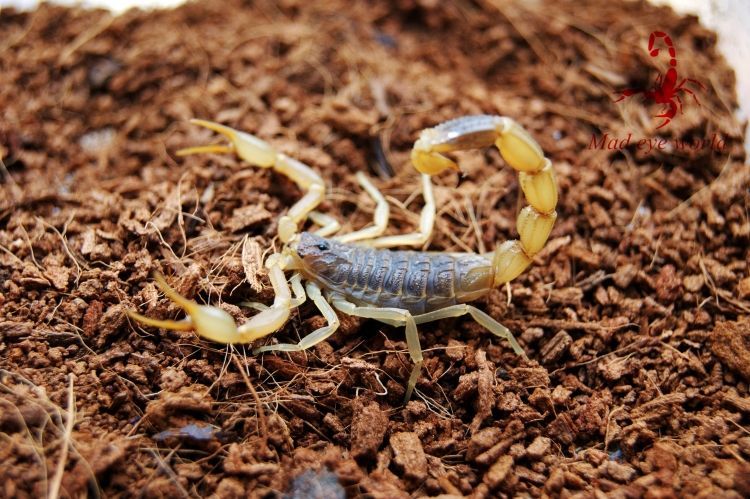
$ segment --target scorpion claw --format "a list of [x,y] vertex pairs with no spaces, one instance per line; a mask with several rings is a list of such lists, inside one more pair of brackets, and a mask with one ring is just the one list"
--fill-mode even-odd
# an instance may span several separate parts
[[183,149],[177,151],[177,155],[182,156],[200,153],[210,152],[215,153],[227,153],[234,152],[242,159],[254,165],[262,167],[273,167],[276,161],[277,152],[266,142],[250,134],[236,130],[230,127],[206,120],[196,119],[192,119],[190,122],[218,133],[226,137],[230,143],[229,145],[212,145],[192,147]]
[[154,319],[140,314],[132,310],[126,310],[125,312],[128,317],[144,325],[160,328],[178,331],[187,331],[193,329],[192,321],[188,318],[181,321],[163,320]]
[[267,307],[244,324],[238,327],[231,315],[217,307],[200,304],[181,295],[169,285],[161,274],[153,275],[156,283],[166,297],[183,309],[188,316],[182,321],[162,320],[149,318],[133,311],[126,312],[130,318],[145,325],[180,331],[193,330],[201,337],[208,340],[226,344],[249,343],[280,329],[289,318],[291,307],[291,292],[284,276],[284,272],[278,262],[269,267],[269,276],[276,295],[272,306]]
[[202,305],[181,295],[168,284],[163,276],[157,273],[153,276],[157,285],[168,298],[183,309],[187,315],[186,319],[179,321],[153,319],[130,310],[126,312],[130,318],[145,325],[178,331],[195,330],[198,335],[209,340],[225,343],[234,343],[238,341],[238,329],[233,318],[225,311],[217,307]]
[[210,145],[186,148],[176,152],[181,156],[205,152],[234,153],[242,160],[253,165],[265,168],[271,168],[290,179],[306,192],[305,196],[289,209],[288,213],[279,220],[278,233],[282,242],[289,242],[298,230],[298,224],[304,221],[310,211],[314,210],[325,197],[325,184],[320,175],[303,163],[277,151],[270,144],[255,136],[214,122],[198,119],[192,119],[191,123],[207,128],[226,137],[229,141],[229,145]]

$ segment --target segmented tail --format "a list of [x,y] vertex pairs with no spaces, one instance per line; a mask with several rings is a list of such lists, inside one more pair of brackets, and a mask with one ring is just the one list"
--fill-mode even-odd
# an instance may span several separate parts
[[676,50],[673,45],[671,38],[666,34],[666,33],[659,31],[655,31],[650,34],[649,39],[648,49],[652,58],[658,56],[660,49],[654,47],[655,42],[659,38],[663,38],[666,45],[668,49],[670,57],[670,61],[669,63],[671,67],[676,67],[677,63]]

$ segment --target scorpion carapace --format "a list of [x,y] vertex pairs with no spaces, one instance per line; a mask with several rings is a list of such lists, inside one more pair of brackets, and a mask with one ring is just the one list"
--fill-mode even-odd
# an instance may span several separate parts
[[665,127],[675,116],[678,110],[683,113],[683,105],[678,93],[684,92],[692,96],[696,103],[701,105],[695,93],[684,85],[689,82],[705,90],[705,86],[697,80],[689,78],[684,78],[677,84],[678,79],[676,50],[670,37],[662,31],[654,31],[649,35],[648,47],[649,55],[654,58],[659,56],[660,50],[656,45],[657,40],[662,39],[668,50],[669,56],[669,67],[666,73],[657,75],[653,89],[645,89],[629,88],[617,92],[620,96],[614,102],[619,102],[630,96],[642,93],[645,100],[650,100],[658,104],[666,105],[661,114],[655,116],[664,119],[655,129]]
[[[254,342],[282,328],[293,309],[310,297],[328,323],[295,343],[273,343],[257,347],[252,352],[305,350],[329,337],[340,326],[336,311],[404,327],[409,354],[415,364],[407,383],[405,401],[410,398],[420,375],[423,357],[416,325],[467,314],[496,336],[507,340],[514,351],[525,358],[525,353],[509,330],[484,312],[466,303],[519,276],[545,244],[556,220],[557,186],[551,164],[533,138],[511,118],[497,116],[479,115],[462,117],[423,131],[411,152],[412,163],[422,174],[422,193],[425,200],[417,230],[411,234],[383,236],[389,216],[389,206],[384,197],[365,175],[357,173],[358,181],[375,202],[373,225],[351,233],[332,236],[341,228],[336,219],[314,210],[325,197],[323,178],[306,165],[278,152],[269,144],[253,136],[216,123],[199,120],[193,122],[225,135],[230,145],[201,146],[179,151],[180,155],[202,152],[233,152],[249,163],[274,170],[292,179],[306,193],[278,221],[279,238],[283,243],[282,251],[268,256],[265,263],[275,295],[273,305],[250,304],[260,312],[239,327],[225,311],[213,306],[197,304],[175,292],[161,275],[155,280],[167,297],[185,310],[187,317],[182,321],[152,319],[131,311],[128,316],[144,324],[176,330],[194,329],[202,338],[229,344]],[[442,153],[490,146],[497,146],[504,160],[518,172],[520,185],[528,204],[517,216],[519,239],[504,242],[488,254],[394,251],[385,248],[424,245],[432,234],[436,209],[430,176],[458,165]],[[308,219],[320,227],[314,232],[298,232],[298,226]],[[293,273],[288,281],[285,272]]]

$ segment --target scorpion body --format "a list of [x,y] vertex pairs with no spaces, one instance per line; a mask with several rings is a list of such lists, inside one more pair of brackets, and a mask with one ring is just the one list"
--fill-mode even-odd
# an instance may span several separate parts
[[[229,344],[254,342],[282,328],[293,309],[310,297],[328,323],[294,343],[273,343],[255,347],[253,352],[305,350],[323,341],[336,331],[340,324],[336,311],[405,328],[407,346],[414,365],[407,384],[405,400],[409,399],[417,383],[424,360],[416,325],[451,317],[468,315],[496,336],[506,340],[515,352],[525,358],[525,353],[508,329],[484,312],[468,303],[519,276],[545,244],[556,220],[557,188],[551,163],[533,138],[512,119],[500,116],[478,115],[458,118],[423,131],[411,151],[411,162],[421,174],[424,203],[417,230],[410,234],[383,236],[389,218],[389,206],[382,194],[362,173],[357,174],[358,181],[376,204],[372,225],[348,234],[334,235],[341,227],[334,218],[314,210],[325,197],[325,185],[321,176],[308,166],[281,153],[259,138],[213,122],[192,120],[197,124],[220,133],[229,139],[229,145],[207,145],[178,151],[178,155],[211,152],[234,153],[247,162],[263,168],[270,168],[294,181],[306,193],[278,220],[278,235],[283,245],[281,251],[268,257],[265,264],[275,295],[273,305],[249,304],[260,312],[239,327],[227,312],[215,306],[199,304],[180,295],[168,285],[163,276],[157,275],[156,282],[169,298],[186,311],[187,317],[181,321],[153,319],[129,310],[130,317],[144,324],[175,330],[194,330],[203,338]],[[395,251],[387,249],[402,246],[422,246],[428,241],[434,226],[436,208],[430,177],[448,168],[458,170],[457,164],[442,153],[492,146],[497,147],[506,163],[518,172],[520,186],[528,203],[517,215],[519,239],[503,242],[490,254]],[[320,227],[314,232],[299,232],[298,227],[309,219]],[[289,281],[284,272],[293,272]]]
[[475,300],[488,293],[493,287],[492,261],[480,255],[469,253],[451,253],[383,250],[325,239],[310,233],[302,233],[296,250],[302,261],[301,271],[305,277],[359,305],[405,309],[415,316],[457,304]]

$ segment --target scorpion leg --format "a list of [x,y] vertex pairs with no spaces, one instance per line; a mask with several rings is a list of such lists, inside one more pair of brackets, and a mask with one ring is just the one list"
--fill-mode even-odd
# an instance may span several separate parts
[[373,225],[348,234],[341,235],[333,238],[342,243],[349,243],[362,240],[369,239],[379,236],[384,232],[387,226],[390,212],[389,205],[382,194],[362,172],[357,172],[356,177],[361,186],[376,203],[373,219]]
[[349,315],[365,318],[374,319],[392,325],[404,325],[407,344],[410,356],[414,364],[407,384],[407,388],[404,400],[404,404],[410,399],[420,374],[423,362],[423,356],[414,316],[408,310],[396,308],[386,308],[359,306],[342,299],[334,299],[332,304],[337,309]]
[[314,223],[321,227],[313,233],[321,237],[328,237],[337,232],[341,227],[339,222],[334,217],[317,211],[312,211],[307,215]]
[[490,331],[494,335],[507,340],[515,353],[528,360],[526,355],[509,329],[504,326],[487,314],[474,306],[465,304],[458,304],[434,311],[418,315],[414,317],[416,324],[421,324],[451,317],[457,317],[468,314],[478,323]]
[[429,174],[421,174],[424,205],[421,212],[418,231],[408,234],[397,235],[380,237],[367,242],[366,245],[378,248],[390,248],[400,246],[423,246],[432,234],[434,226],[436,214],[436,207],[431,179]]
[[284,343],[262,346],[253,350],[253,354],[270,351],[300,351],[305,350],[325,340],[333,334],[340,327],[340,322],[338,317],[330,305],[322,295],[319,286],[312,282],[306,284],[307,293],[327,321],[327,325],[317,329],[303,338],[297,344]]
[[[677,102],[679,106],[679,111],[682,115],[683,111],[683,104],[679,96],[680,95],[675,94],[673,97]],[[684,90],[686,89],[681,89]]]
[[363,187],[377,203],[374,219],[375,225],[355,232],[336,237],[335,239],[345,243],[357,241],[362,241],[362,244],[378,248],[388,248],[400,246],[423,246],[432,234],[435,218],[436,208],[430,175],[422,174],[422,185],[424,204],[420,215],[419,230],[413,233],[400,235],[378,237],[386,230],[389,214],[389,207],[384,197],[363,173],[358,173],[357,177]]
[[270,144],[250,134],[217,123],[204,120],[192,119],[191,123],[207,128],[225,136],[229,141],[229,145],[212,145],[193,147],[180,150],[176,153],[181,156],[205,152],[226,153],[233,152],[244,161],[263,168],[271,168],[293,180],[305,193],[289,210],[287,214],[280,218],[278,224],[278,233],[282,242],[289,242],[297,231],[297,225],[304,220],[308,215],[325,198],[325,186],[321,177],[307,165],[275,150]]

